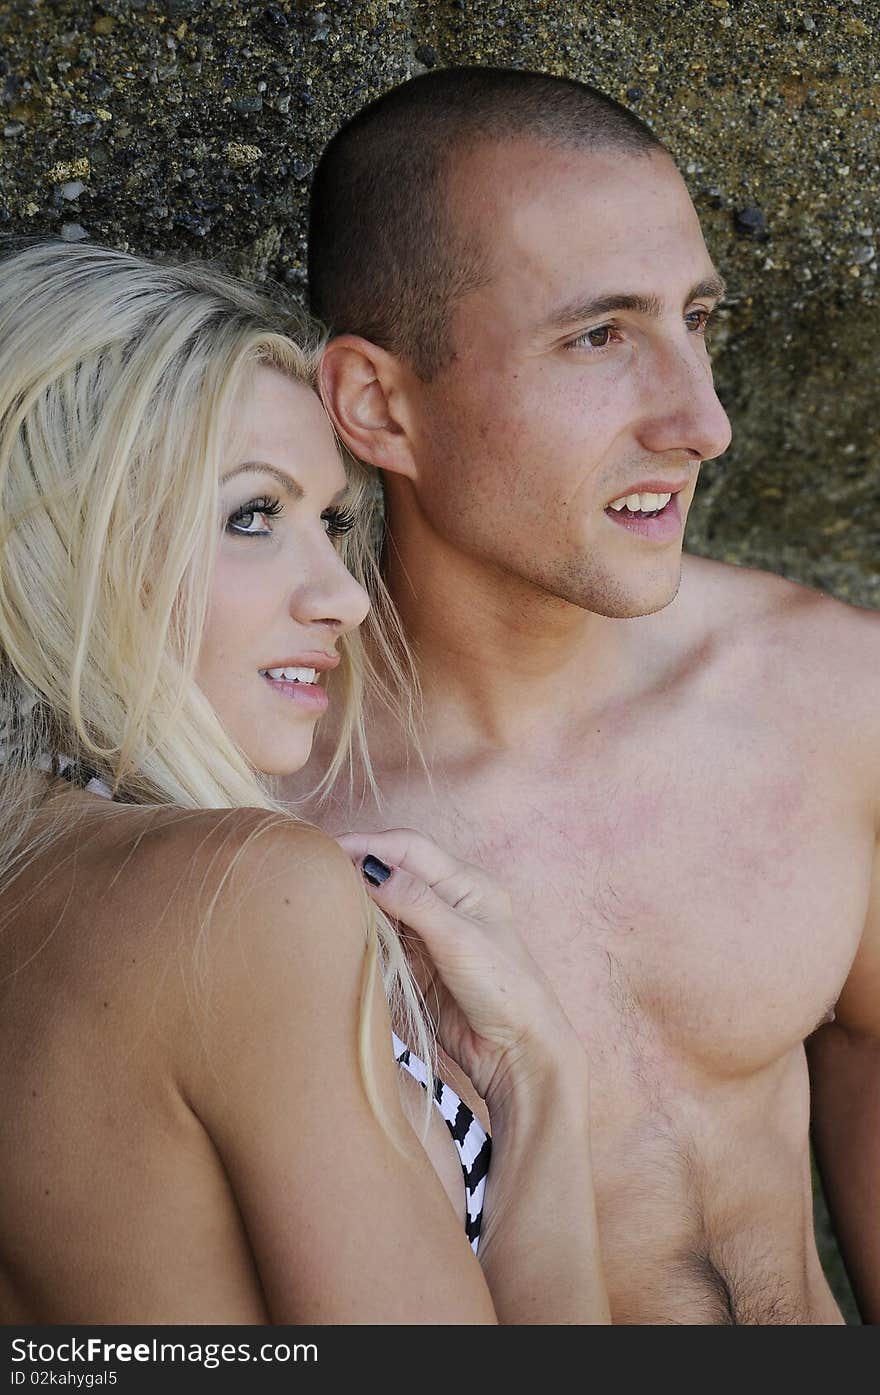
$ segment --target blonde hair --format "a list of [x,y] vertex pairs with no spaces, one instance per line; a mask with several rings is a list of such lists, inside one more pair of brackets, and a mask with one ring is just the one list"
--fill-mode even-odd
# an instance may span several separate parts
[[400,738],[398,753],[408,765],[412,756],[418,761],[419,775],[433,793],[433,782],[424,751],[425,730],[421,684],[412,651],[382,571],[382,552],[386,530],[384,499],[379,471],[342,448],[359,525],[343,536],[338,549],[348,571],[355,576],[369,596],[370,609],[360,629],[355,661],[364,700],[340,712],[340,737],[332,761],[303,798],[318,809],[336,796],[345,776],[347,780],[346,804],[363,806],[369,797],[377,811],[383,808],[384,800],[372,767],[364,723],[365,711],[372,715],[379,708],[384,708]]
[[[194,679],[219,535],[219,465],[237,401],[259,366],[269,366],[314,389],[323,335],[302,313],[204,264],[157,264],[110,248],[41,241],[16,245],[0,264],[0,742],[0,880],[6,883],[65,827],[64,818],[37,837],[31,825],[41,802],[33,769],[63,755],[92,768],[120,799],[188,809],[256,807],[294,818],[231,738]],[[367,944],[363,1003],[381,967],[397,1029],[428,1062],[434,1059],[417,990],[395,931],[362,892]],[[364,686],[376,677],[358,633],[343,636],[333,691],[342,704],[339,738],[324,781],[332,783],[356,743],[370,771],[361,713]],[[346,557],[368,567],[370,511],[358,507],[369,491],[365,472],[351,481],[357,523]],[[365,1087],[376,1108],[376,1093],[367,1044],[369,1023],[361,1011],[360,1051]]]

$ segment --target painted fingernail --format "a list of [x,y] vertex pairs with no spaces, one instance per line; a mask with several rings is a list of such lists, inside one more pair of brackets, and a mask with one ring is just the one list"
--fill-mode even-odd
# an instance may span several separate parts
[[379,859],[372,855],[367,855],[362,862],[362,872],[367,881],[373,885],[378,886],[385,882],[391,875],[391,868]]

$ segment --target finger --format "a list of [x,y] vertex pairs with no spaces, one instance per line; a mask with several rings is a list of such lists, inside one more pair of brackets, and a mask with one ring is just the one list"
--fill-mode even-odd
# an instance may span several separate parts
[[374,833],[349,833],[338,836],[336,840],[359,866],[364,856],[371,855],[390,865],[394,865],[424,881],[449,905],[465,914],[483,916],[504,913],[508,898],[492,877],[476,866],[452,855],[424,834],[412,829],[395,829]]
[[336,841],[356,860],[369,853],[418,877],[431,885],[455,873],[463,863],[425,835],[413,829],[399,828],[370,833],[347,833],[337,837]]
[[482,936],[473,924],[452,908],[428,883],[398,867],[390,867],[386,878],[377,885],[369,881],[367,888],[372,899],[386,914],[416,933],[440,974],[463,954],[471,958]]

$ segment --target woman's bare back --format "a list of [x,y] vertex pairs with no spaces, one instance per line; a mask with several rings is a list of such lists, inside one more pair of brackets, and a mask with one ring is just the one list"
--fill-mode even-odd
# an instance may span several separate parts
[[79,821],[0,900],[4,929],[0,943],[0,1088],[5,1104],[0,1163],[5,1195],[0,1214],[0,1308],[5,1322],[267,1322],[266,1308],[238,1210],[213,1144],[181,1093],[175,1070],[177,1040],[188,1015],[195,1031],[199,1006],[185,1001],[193,939],[183,906],[174,902],[174,844],[180,845],[181,820],[163,811],[115,807],[106,813],[97,800],[71,792],[63,797],[83,810]]
[[[266,982],[311,966],[301,944],[312,935],[291,906],[290,961],[266,968],[259,924],[260,879],[234,886],[204,932],[204,915],[220,859],[233,859],[267,817],[259,811],[185,811],[113,805],[71,790],[57,797],[71,813],[70,827],[0,898],[0,1082],[5,1120],[0,1151],[4,1196],[0,1214],[0,1320],[7,1323],[230,1323],[344,1319],[321,1288],[301,1299],[294,1293],[297,1266],[324,1263],[320,1223],[333,1177],[322,1178],[322,1074],[309,1044],[321,1005],[300,986],[292,990],[291,1022],[288,1058]],[[458,1254],[457,1222],[423,1160],[415,1163],[413,1206],[419,1210],[420,1185],[434,1187],[427,1206]],[[324,836],[308,828],[283,830],[303,852],[304,876],[326,855]],[[330,1005],[342,1047],[355,1061],[356,982],[349,1023]],[[376,1195],[376,1234],[393,1225],[394,1195]],[[371,1135],[361,1176],[342,1165],[335,1189],[369,1182]],[[263,1138],[269,1161],[250,1172],[247,1148]],[[313,1113],[316,1156],[313,1169],[301,1138]],[[335,934],[333,894],[326,897],[325,937]],[[333,971],[346,981],[345,944],[337,948]],[[350,1143],[357,1144],[361,1120],[353,1116]],[[266,1182],[274,1177],[277,1195],[266,1195]]]

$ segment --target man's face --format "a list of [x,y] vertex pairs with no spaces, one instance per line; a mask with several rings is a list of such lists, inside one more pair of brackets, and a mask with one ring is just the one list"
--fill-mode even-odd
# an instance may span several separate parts
[[703,331],[721,290],[685,185],[669,157],[587,153],[520,140],[481,147],[463,161],[451,188],[451,211],[464,231],[475,233],[490,259],[490,280],[458,303],[451,326],[455,358],[430,384],[413,384],[417,502],[430,529],[464,553],[592,612],[618,617],[646,614],[669,604],[679,587],[683,528],[702,459],[718,456],[729,445],[730,426],[714,391]]

